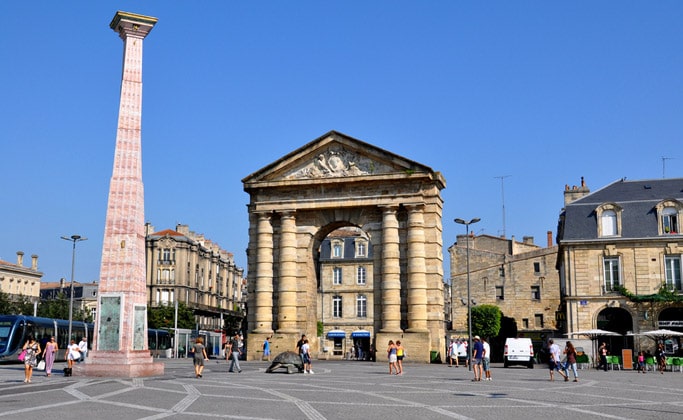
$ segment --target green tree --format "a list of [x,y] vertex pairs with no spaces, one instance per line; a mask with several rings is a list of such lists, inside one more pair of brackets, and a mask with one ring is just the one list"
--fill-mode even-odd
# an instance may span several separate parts
[[502,314],[499,307],[492,305],[478,305],[471,308],[472,316],[472,329],[473,335],[478,335],[487,338],[498,336],[501,326],[501,322]]
[[[64,292],[59,292],[56,298],[43,301],[38,305],[37,315],[40,317],[69,320],[69,313],[70,301]],[[79,305],[74,304],[72,316],[72,320],[77,321],[93,322],[91,315],[76,307]]]
[[33,304],[27,297],[22,294],[15,296],[2,292],[0,292],[0,314],[16,315],[18,314],[29,315],[33,315]]
[[[148,327],[154,329],[170,329],[174,328],[174,324],[175,310],[174,305],[163,305],[156,308],[148,307]],[[178,328],[189,329],[194,329],[196,325],[193,311],[187,307],[184,303],[180,302],[178,304]]]
[[10,297],[7,293],[0,291],[0,314],[4,314],[8,315],[16,313],[14,311],[13,303]]

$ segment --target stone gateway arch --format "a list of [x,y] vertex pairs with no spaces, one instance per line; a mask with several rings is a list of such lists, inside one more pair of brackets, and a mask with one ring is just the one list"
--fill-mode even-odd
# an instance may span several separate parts
[[335,131],[331,131],[243,179],[244,190],[250,195],[249,212],[247,359],[260,359],[263,340],[270,336],[274,354],[293,349],[302,334],[306,334],[314,356],[323,351],[316,327],[321,317],[318,262],[320,245],[327,235],[340,227],[351,226],[362,229],[368,236],[372,249],[371,297],[368,310],[372,319],[371,333],[378,360],[385,360],[384,351],[389,340],[401,340],[411,361],[429,362],[432,352],[440,352],[445,348],[442,231],[443,202],[440,192],[445,186],[443,175],[426,166]]

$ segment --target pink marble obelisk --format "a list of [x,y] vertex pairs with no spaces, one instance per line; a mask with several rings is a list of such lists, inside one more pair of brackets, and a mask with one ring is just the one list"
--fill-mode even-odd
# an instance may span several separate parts
[[113,172],[110,184],[104,236],[98,296],[97,316],[92,351],[87,355],[85,367],[74,369],[74,375],[99,376],[134,377],[161,375],[165,369],[163,363],[154,363],[147,344],[145,236],[144,223],[144,192],[142,180],[141,140],[142,90],[142,65],[143,41],[156,23],[156,18],[118,11],[110,24],[111,28],[120,35],[124,43],[123,71]]

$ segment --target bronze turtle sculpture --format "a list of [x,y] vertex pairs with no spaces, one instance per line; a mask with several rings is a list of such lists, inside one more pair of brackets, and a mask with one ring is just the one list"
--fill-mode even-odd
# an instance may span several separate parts
[[274,358],[270,367],[266,369],[266,373],[272,373],[278,369],[286,369],[287,373],[304,372],[303,364],[301,358],[297,353],[290,351],[285,352],[281,353]]

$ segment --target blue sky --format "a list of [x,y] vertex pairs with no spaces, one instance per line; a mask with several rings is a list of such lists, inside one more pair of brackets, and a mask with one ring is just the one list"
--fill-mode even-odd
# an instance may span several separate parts
[[546,245],[546,230],[555,232],[565,184],[577,185],[583,175],[592,191],[621,178],[636,179],[662,178],[665,156],[667,178],[683,176],[682,127],[683,59],[683,2],[673,1],[517,1],[348,1],[220,1],[0,2],[1,93],[0,182],[0,259],[14,263],[17,250],[38,256],[44,282],[71,276],[71,244],[59,238],[76,234],[89,238],[77,247],[76,281],[97,280],[116,131],[123,43],[108,26],[117,9],[154,16],[160,20],[145,41],[143,65],[143,178],[146,196],[146,219],[159,230],[186,224],[235,254],[236,263],[245,268],[248,237],[247,195],[242,189],[241,179],[330,130],[336,130],[439,170],[446,178],[443,246],[450,246],[465,228],[452,222],[454,218],[482,218],[472,229],[478,234],[503,234],[502,176],[504,180],[506,236],[534,236],[536,243]]

